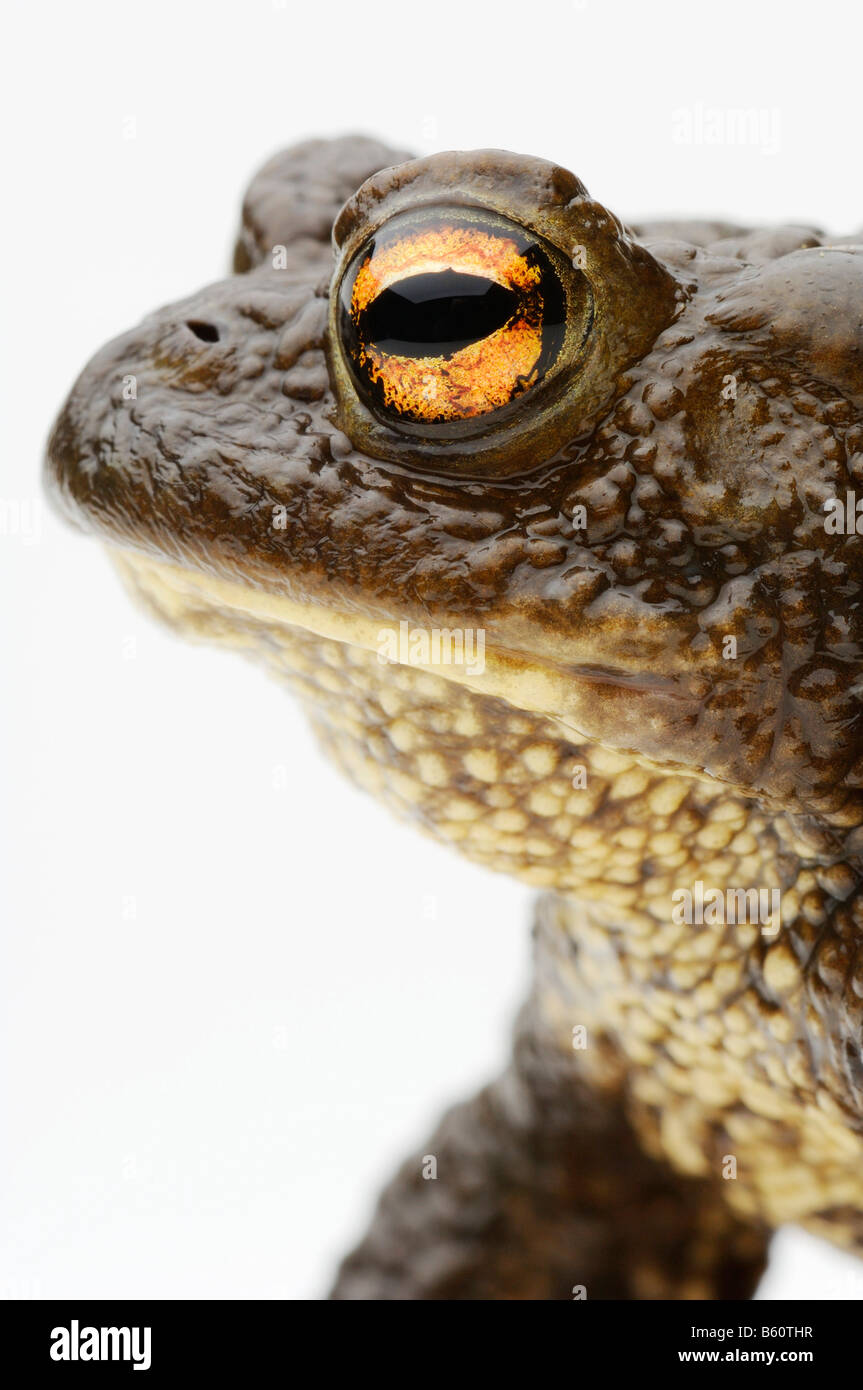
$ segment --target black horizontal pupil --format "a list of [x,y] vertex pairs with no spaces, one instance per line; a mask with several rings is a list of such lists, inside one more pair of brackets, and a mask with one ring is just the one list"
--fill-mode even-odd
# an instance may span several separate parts
[[367,309],[363,327],[365,338],[385,354],[414,357],[447,356],[474,342],[481,340],[507,323],[518,305],[518,295],[484,277],[446,269],[409,277],[384,290]]

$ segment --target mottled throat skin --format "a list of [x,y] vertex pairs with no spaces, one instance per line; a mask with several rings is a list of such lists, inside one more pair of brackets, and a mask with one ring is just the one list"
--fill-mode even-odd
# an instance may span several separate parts
[[[625,227],[559,166],[498,151],[456,152],[418,160],[358,137],[301,144],[270,160],[249,186],[232,276],[156,313],[96,354],[73,388],[48,443],[47,485],[66,515],[107,542],[132,590],[171,625],[262,659],[301,697],[326,750],[364,787],[473,859],[543,888],[536,919],[536,976],[506,1074],[472,1101],[455,1108],[387,1189],[368,1237],[341,1268],[335,1298],[736,1298],[753,1291],[771,1229],[795,1220],[852,1249],[863,1249],[863,781],[861,555],[853,505],[863,478],[863,245],[799,226],[757,231],[706,222]],[[782,907],[768,917],[739,907],[751,891]],[[443,632],[463,642],[452,661],[428,643]],[[681,913],[681,904],[713,891],[715,910]]]

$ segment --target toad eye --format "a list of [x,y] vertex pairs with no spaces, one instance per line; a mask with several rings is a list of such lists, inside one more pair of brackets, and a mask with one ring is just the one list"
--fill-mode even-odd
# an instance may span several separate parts
[[475,209],[435,209],[393,217],[362,246],[345,272],[338,291],[338,320],[341,342],[358,391],[380,417],[394,423],[436,425],[468,420],[504,408],[541,384],[555,366],[567,334],[567,295],[557,257],[537,236],[509,221]]

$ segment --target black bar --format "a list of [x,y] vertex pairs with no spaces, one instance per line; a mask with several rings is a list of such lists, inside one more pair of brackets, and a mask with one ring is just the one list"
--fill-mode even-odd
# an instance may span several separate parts
[[[132,1376],[132,1384],[191,1373],[199,1384],[209,1378],[245,1383],[251,1374],[331,1376],[343,1364],[352,1380],[380,1375],[428,1384],[429,1373],[439,1366],[442,1376],[479,1370],[486,1383],[489,1367],[498,1361],[509,1374],[523,1367],[538,1381],[551,1374],[614,1374],[629,1370],[665,1373],[672,1368],[697,1374],[701,1366],[732,1368],[758,1366],[765,1370],[803,1369],[823,1375],[854,1364],[859,1313],[849,1302],[621,1303],[580,1301],[534,1311],[524,1307],[512,1314],[462,1307],[447,1313],[390,1308],[383,1313],[331,1304],[270,1301],[70,1301],[8,1302],[0,1305],[2,1348],[0,1374],[20,1370],[8,1384],[29,1384],[32,1371],[61,1382],[70,1377]],[[88,1359],[93,1350],[107,1359]]]

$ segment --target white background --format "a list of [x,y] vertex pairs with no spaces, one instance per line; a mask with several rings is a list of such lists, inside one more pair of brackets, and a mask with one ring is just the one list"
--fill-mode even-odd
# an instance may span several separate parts
[[[510,1019],[528,981],[528,895],[397,825],[326,766],[287,696],[239,658],[177,643],[131,607],[97,545],[76,537],[44,510],[37,490],[41,449],[53,415],[87,356],[146,312],[225,273],[244,183],[268,154],[303,135],[363,130],[416,150],[497,145],[562,161],[623,218],[672,213],[818,222],[838,233],[860,226],[860,19],[847,3],[543,3],[275,3],[271,0],[40,3],[7,4],[1,88],[4,141],[2,447],[2,827],[2,1291],[8,1296],[321,1296],[339,1255],[363,1230],[376,1189],[449,1101],[474,1090],[502,1064]],[[861,1267],[800,1233],[782,1233],[765,1293],[799,1298],[861,1297]],[[682,111],[696,122],[698,110],[758,109],[768,138],[755,144],[679,142]]]

